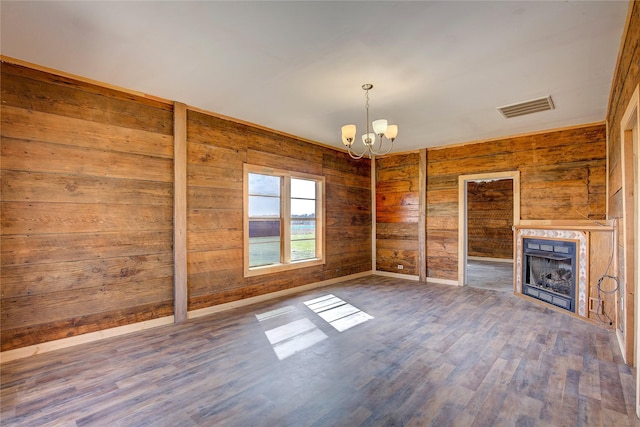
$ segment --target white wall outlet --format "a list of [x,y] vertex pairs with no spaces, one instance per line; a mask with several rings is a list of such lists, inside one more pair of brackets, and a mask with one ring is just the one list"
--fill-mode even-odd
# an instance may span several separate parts
[[398,270],[402,270],[403,269],[403,265],[402,264],[398,264],[397,268]]

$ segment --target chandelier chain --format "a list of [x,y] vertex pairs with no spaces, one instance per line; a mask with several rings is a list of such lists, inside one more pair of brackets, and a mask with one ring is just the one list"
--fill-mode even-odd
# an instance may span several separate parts
[[369,89],[366,89],[365,93],[366,99],[366,105],[365,103],[366,109],[366,138],[368,142],[372,142],[371,141],[369,137]]

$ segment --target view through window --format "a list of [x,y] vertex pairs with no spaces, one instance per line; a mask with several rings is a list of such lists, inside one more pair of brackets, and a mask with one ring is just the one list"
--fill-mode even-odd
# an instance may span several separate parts
[[321,177],[245,165],[245,275],[251,275],[304,266],[323,261],[322,232],[324,179]]

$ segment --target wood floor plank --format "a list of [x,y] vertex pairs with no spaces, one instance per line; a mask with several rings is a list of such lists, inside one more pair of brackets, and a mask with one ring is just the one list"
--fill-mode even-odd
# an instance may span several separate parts
[[[497,290],[426,283],[376,276],[369,276],[200,318],[0,364],[0,418],[3,426],[83,426],[106,425],[131,426],[393,426],[637,426],[634,411],[634,370],[623,363],[614,332]],[[340,333],[303,303],[330,293],[374,317]],[[291,345],[306,338],[290,333],[298,323],[327,337],[280,359],[265,333],[275,328],[288,325],[286,338]],[[285,316],[262,322],[255,315],[281,309]]]

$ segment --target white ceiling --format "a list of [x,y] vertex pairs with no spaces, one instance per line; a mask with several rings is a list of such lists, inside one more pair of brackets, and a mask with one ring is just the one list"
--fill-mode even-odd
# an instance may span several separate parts
[[[172,100],[341,148],[340,125],[354,122],[361,134],[365,125],[363,82],[375,84],[370,94],[371,119],[384,117],[400,126],[395,152],[519,134],[604,120],[616,61],[628,7],[628,1],[601,1],[341,2],[337,1],[167,2],[32,2],[0,2],[1,23],[0,44],[2,55]],[[495,108],[551,94],[557,109],[505,120]]]

